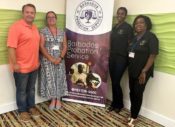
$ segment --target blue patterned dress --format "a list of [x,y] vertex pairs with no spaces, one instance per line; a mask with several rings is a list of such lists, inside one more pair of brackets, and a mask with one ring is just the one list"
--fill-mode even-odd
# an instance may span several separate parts
[[[65,70],[65,63],[63,59],[60,64],[56,65],[55,65],[52,63],[46,58],[41,54],[40,55],[40,59],[41,67],[40,65],[39,83],[39,93],[41,96],[42,97],[49,99],[53,98],[57,98],[59,99],[67,93],[67,86]],[[45,47],[50,55],[56,58],[57,58],[60,56],[62,48],[63,48],[62,45],[64,37],[64,32],[57,29],[57,36],[53,36],[48,27],[45,27],[45,28],[41,30],[41,32],[44,36],[45,40]],[[60,47],[56,50],[53,47],[54,46]]]

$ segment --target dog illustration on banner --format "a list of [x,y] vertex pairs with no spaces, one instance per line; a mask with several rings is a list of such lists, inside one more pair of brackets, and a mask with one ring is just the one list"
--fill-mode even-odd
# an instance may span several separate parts
[[99,87],[101,83],[101,79],[99,75],[95,73],[93,73],[89,70],[91,63],[86,64],[81,62],[80,62],[73,64],[70,69],[71,80],[72,84],[82,86],[86,88],[90,88],[88,87],[95,89]]

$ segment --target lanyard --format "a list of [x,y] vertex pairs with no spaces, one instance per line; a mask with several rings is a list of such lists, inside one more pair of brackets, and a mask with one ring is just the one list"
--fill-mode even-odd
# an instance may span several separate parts
[[55,43],[57,43],[57,27],[56,30],[56,38],[55,38],[53,33],[52,33],[50,29],[49,30],[53,38]]
[[139,42],[145,33],[145,31],[143,34],[138,37],[136,37],[136,42],[132,45],[131,50],[132,53],[136,47],[139,43]]
[[140,39],[141,39],[144,34],[138,38],[137,37],[133,40],[136,41],[131,47],[131,52],[133,52],[138,44],[139,44]]
[[136,47],[137,46],[139,42],[135,42],[131,47],[131,52],[133,52]]

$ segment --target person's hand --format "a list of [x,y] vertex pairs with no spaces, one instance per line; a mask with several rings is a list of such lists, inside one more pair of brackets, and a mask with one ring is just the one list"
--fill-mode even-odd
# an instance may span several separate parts
[[62,59],[60,57],[56,59],[54,63],[56,65],[60,64]]
[[90,66],[93,64],[89,61],[88,64]]
[[18,64],[14,64],[13,66],[14,72],[19,72],[20,70],[20,66]]
[[139,77],[139,82],[140,84],[144,84],[146,79],[146,72],[141,72],[140,76]]
[[56,59],[55,58],[51,58],[53,59],[50,59],[51,63],[55,64]]

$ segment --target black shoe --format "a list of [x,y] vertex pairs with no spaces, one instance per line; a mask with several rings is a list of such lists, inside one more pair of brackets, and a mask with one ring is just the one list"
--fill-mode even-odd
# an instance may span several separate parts
[[115,108],[115,112],[118,113],[120,112],[122,108]]
[[114,107],[110,106],[107,110],[110,112],[114,111],[116,109]]

